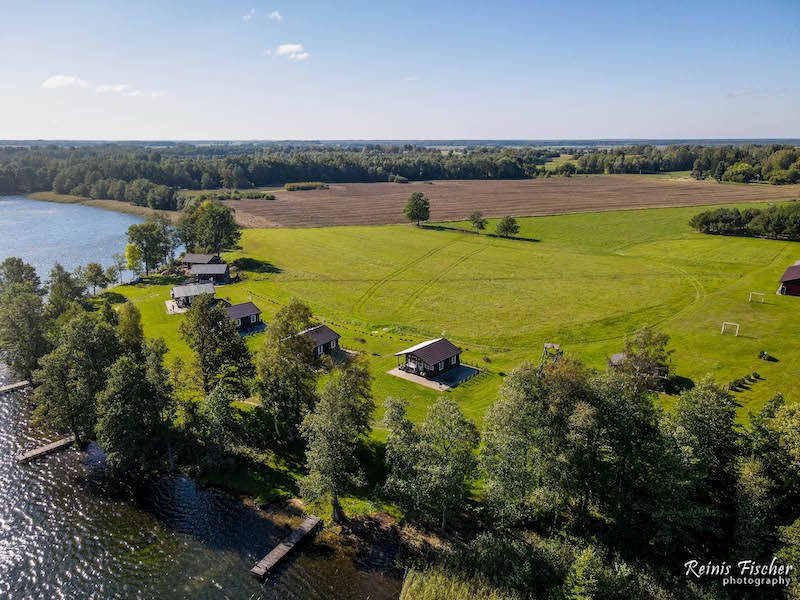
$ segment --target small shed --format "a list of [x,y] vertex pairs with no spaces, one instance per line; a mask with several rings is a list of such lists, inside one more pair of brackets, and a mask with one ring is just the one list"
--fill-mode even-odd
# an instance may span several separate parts
[[341,337],[339,334],[326,325],[323,324],[300,332],[298,335],[304,335],[311,341],[314,354],[319,357],[323,354],[331,354],[338,346],[338,341]]
[[213,283],[204,283],[202,284],[191,284],[176,286],[172,288],[170,294],[179,306],[184,307],[190,307],[195,297],[205,294],[216,295]]
[[785,295],[800,296],[800,264],[796,264],[787,268],[780,280],[780,284],[779,293]]
[[199,264],[194,264],[189,271],[189,275],[195,277],[200,281],[212,281],[218,284],[225,284],[229,282],[230,276],[229,266],[223,262],[221,263]]
[[258,325],[261,321],[260,316],[262,312],[253,302],[246,302],[229,306],[226,309],[228,318],[234,321],[238,329],[245,330],[250,329]]
[[428,378],[433,377],[460,364],[460,355],[463,351],[444,337],[420,343],[395,354],[399,360],[399,368],[404,371],[416,374]]
[[190,267],[196,264],[218,264],[223,262],[221,258],[212,254],[204,254],[186,253],[180,260],[181,264],[186,267]]

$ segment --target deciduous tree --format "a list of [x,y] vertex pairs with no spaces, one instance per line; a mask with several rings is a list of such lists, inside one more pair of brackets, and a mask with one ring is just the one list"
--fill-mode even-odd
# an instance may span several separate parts
[[404,210],[404,214],[409,221],[415,222],[418,227],[422,221],[427,221],[430,216],[430,203],[424,194],[420,192],[414,192],[410,195]]

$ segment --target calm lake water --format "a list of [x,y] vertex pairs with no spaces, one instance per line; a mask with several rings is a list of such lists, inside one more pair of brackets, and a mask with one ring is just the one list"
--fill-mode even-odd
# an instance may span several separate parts
[[10,256],[18,256],[36,268],[41,280],[45,281],[53,264],[59,262],[70,271],[89,262],[99,262],[105,267],[113,265],[112,254],[124,252],[127,241],[125,233],[130,225],[144,222],[140,217],[74,204],[62,204],[30,200],[23,196],[0,196],[0,261]]
[[[72,450],[19,466],[14,457],[22,451],[61,436],[30,426],[31,402],[23,393],[0,395],[0,598],[27,599],[163,599],[167,598],[341,600],[398,598],[400,581],[358,560],[352,549],[332,535],[322,535],[287,560],[274,576],[263,584],[250,577],[249,569],[288,533],[286,517],[258,510],[238,498],[215,489],[201,488],[185,476],[119,481],[107,472],[101,451],[93,444],[86,453]],[[124,230],[139,218],[79,206],[42,203],[18,197],[0,198],[0,258],[16,254],[47,272],[56,259],[69,268],[91,261],[101,262],[124,245]],[[11,382],[5,367],[0,364],[0,386]]]

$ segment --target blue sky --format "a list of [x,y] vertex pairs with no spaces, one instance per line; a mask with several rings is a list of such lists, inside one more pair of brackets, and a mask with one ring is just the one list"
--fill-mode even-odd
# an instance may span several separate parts
[[0,138],[149,139],[467,139],[800,137],[800,4],[796,0],[732,1],[482,2],[418,1],[386,2],[203,2],[49,2],[0,0]]

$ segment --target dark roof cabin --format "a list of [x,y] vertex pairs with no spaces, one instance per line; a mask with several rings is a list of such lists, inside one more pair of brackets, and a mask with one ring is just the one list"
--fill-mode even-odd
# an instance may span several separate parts
[[238,329],[246,330],[256,326],[260,323],[260,316],[262,312],[256,305],[251,302],[246,302],[241,304],[231,305],[226,308],[228,318],[234,321]]
[[404,371],[414,373],[426,377],[433,377],[460,364],[460,355],[463,351],[444,337],[420,343],[395,354],[395,356],[405,358],[399,368]]
[[781,286],[779,290],[781,294],[787,295],[800,296],[800,264],[796,264],[787,268],[780,280]]
[[188,267],[197,264],[218,264],[223,262],[221,258],[215,255],[209,254],[204,254],[186,253],[180,260],[181,264]]
[[201,281],[212,281],[218,284],[223,284],[228,283],[230,276],[229,266],[225,263],[211,263],[209,264],[194,264],[189,271],[189,275],[195,277]]
[[214,285],[211,283],[206,283],[202,284],[191,284],[172,287],[170,294],[173,299],[175,299],[179,306],[186,307],[191,306],[193,299],[200,295],[205,294],[215,295]]
[[341,337],[339,334],[326,325],[323,324],[300,332],[298,335],[304,335],[311,341],[313,350],[315,355],[329,354],[333,352],[338,345],[338,341]]

